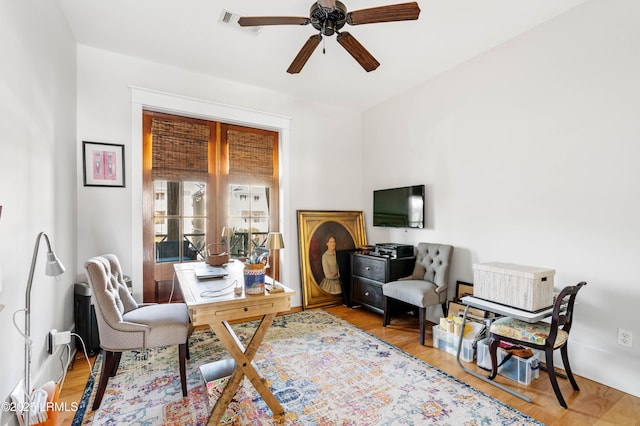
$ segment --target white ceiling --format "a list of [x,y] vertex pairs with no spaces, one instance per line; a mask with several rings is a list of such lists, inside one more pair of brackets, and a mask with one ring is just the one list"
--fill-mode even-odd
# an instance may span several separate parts
[[[59,0],[78,43],[208,74],[223,78],[342,106],[365,109],[407,90],[576,6],[588,0],[417,0],[422,13],[417,21],[382,23],[345,27],[381,64],[377,70],[367,73],[336,41],[335,36],[325,38],[298,75],[290,75],[285,71],[307,39],[316,32],[312,26],[266,26],[258,33],[250,32],[237,26],[219,23],[224,9],[245,16],[308,16],[313,0]],[[404,2],[409,0],[342,0],[349,11]],[[327,54],[321,53],[324,43]]]

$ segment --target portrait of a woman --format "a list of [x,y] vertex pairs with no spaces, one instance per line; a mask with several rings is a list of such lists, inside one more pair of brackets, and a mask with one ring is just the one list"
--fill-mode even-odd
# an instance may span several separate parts
[[300,251],[300,263],[303,303],[304,309],[340,303],[350,304],[348,298],[351,291],[349,275],[350,263],[350,255],[357,247],[361,247],[366,244],[363,215],[362,211],[310,211],[298,210],[298,224]]
[[336,255],[336,239],[334,235],[331,234],[326,237],[326,250],[322,256],[322,268],[324,275],[324,277],[319,285],[322,290],[330,294],[340,294],[342,291]]

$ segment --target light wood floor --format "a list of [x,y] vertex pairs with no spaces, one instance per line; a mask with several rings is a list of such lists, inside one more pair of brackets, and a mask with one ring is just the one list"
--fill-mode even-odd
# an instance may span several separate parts
[[[640,425],[640,399],[617,390],[581,377],[577,377],[581,392],[574,392],[567,380],[560,379],[560,386],[569,408],[564,410],[558,403],[545,372],[540,372],[540,377],[527,386],[521,385],[499,375],[496,380],[519,391],[533,399],[530,404],[478,379],[462,371],[456,362],[455,357],[430,346],[432,342],[430,332],[426,336],[425,346],[419,346],[418,325],[416,319],[411,317],[396,319],[386,328],[382,327],[382,316],[363,309],[351,309],[344,306],[326,308],[330,312],[341,317],[367,332],[438,368],[538,420],[549,425]],[[61,394],[61,401],[69,404],[80,401],[90,371],[83,355],[78,354],[73,366],[68,372]],[[72,411],[59,413],[58,425],[70,425],[74,415]],[[472,365],[479,372],[486,374],[485,371]]]

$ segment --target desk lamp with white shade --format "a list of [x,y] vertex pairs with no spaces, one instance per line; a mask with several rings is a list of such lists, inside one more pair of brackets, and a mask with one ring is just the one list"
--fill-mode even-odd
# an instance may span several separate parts
[[226,251],[229,256],[230,256],[230,251],[231,237],[233,237],[235,233],[234,232],[233,228],[226,226],[224,226],[222,230],[221,236],[223,239],[226,246]]
[[[269,256],[272,260],[271,251],[274,250],[279,250],[285,248],[282,235],[280,232],[269,232],[265,243],[265,247],[269,250],[270,255]],[[267,285],[266,288],[271,292],[277,291],[277,287],[275,285],[275,277],[277,276],[278,268],[278,262],[273,262],[272,277],[274,280],[274,285]],[[269,263],[272,264],[271,260]]]

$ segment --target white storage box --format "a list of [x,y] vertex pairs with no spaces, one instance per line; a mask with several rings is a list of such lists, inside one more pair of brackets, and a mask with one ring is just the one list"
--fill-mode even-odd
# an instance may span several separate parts
[[[433,346],[450,354],[455,355],[457,354],[459,339],[459,335],[452,333],[450,333],[440,328],[440,325],[434,325],[432,330],[433,336]],[[475,358],[475,347],[477,341],[484,329],[484,325],[473,322],[469,322],[472,328],[472,329],[465,334],[462,343],[462,348],[460,354],[460,359],[467,362],[472,362]]]
[[[529,358],[522,358],[513,356],[498,368],[498,373],[523,385],[529,385],[533,379],[538,379],[540,366],[538,357],[534,350],[534,355]],[[477,342],[477,365],[482,368],[489,370],[493,369],[489,352],[489,337]],[[505,350],[498,348],[497,355],[498,363],[502,362],[507,353]]]
[[555,270],[498,262],[490,262],[473,265],[474,273],[474,296],[487,300],[513,307],[533,312],[550,307],[553,303]]

